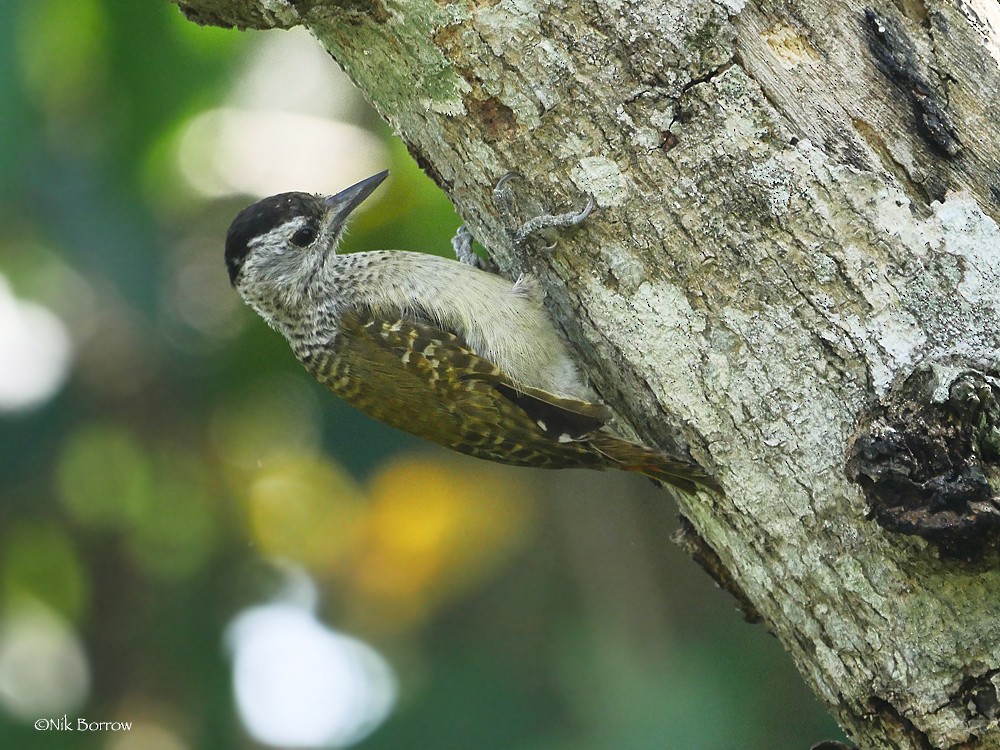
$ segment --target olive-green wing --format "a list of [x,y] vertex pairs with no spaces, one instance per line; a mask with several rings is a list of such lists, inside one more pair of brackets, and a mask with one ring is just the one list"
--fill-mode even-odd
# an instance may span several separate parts
[[611,411],[603,405],[558,396],[512,381],[497,365],[477,355],[456,335],[424,322],[387,320],[363,312],[343,315],[333,356],[305,363],[321,381],[354,406],[388,424],[463,452],[508,463],[555,466],[591,465],[597,468],[608,463],[605,458],[577,442],[606,425]]

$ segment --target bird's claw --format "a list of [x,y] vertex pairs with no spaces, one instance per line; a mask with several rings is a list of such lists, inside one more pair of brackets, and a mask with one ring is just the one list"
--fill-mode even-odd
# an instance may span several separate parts
[[[513,243],[520,247],[525,247],[531,238],[547,229],[573,226],[581,223],[594,212],[596,205],[593,195],[589,195],[587,204],[581,211],[556,214],[541,214],[521,223],[515,208],[512,193],[508,185],[513,179],[524,179],[522,175],[516,172],[508,172],[500,178],[493,192],[493,198],[503,221],[508,226]],[[557,241],[553,242],[543,248],[549,252],[556,247]]]

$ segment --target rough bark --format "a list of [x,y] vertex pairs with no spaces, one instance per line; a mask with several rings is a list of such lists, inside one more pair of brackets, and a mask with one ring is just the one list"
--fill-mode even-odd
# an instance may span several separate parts
[[[867,748],[983,748],[1000,746],[1000,557],[997,552],[997,365],[1000,342],[1000,141],[995,130],[1000,114],[1000,13],[992,0],[900,0],[867,5],[820,0],[744,4],[743,0],[608,0],[573,2],[530,0],[175,0],[194,20],[260,27],[302,24],[311,29],[409,145],[414,156],[447,192],[505,272],[534,271],[599,391],[645,439],[671,450],[687,451],[723,483],[726,495],[678,498],[691,526],[684,539],[779,637],[807,680],[858,744]],[[491,200],[491,186],[513,168],[527,177],[518,187],[525,213],[581,206],[589,192],[601,210],[549,252],[519,253],[511,247]]]

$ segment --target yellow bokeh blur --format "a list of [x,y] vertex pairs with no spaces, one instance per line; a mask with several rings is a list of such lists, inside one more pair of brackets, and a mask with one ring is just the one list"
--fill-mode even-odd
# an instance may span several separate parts
[[246,497],[248,517],[252,535],[263,555],[287,559],[302,565],[312,572],[321,574],[336,571],[360,541],[357,530],[365,509],[363,492],[343,468],[322,456],[299,454],[275,458],[257,471],[250,482]]
[[420,623],[440,604],[487,579],[526,541],[533,517],[528,486],[519,479],[516,471],[478,462],[405,457],[388,464],[370,483],[370,509],[365,519],[364,542],[353,569],[351,583],[355,590],[358,606],[369,610],[357,616],[376,621],[382,629],[406,628]]

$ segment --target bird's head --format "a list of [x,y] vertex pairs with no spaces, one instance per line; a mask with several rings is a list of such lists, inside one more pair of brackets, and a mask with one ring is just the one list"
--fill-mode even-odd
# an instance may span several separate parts
[[231,282],[248,301],[287,298],[304,294],[329,255],[335,253],[350,214],[384,181],[389,172],[383,171],[328,197],[298,192],[283,193],[266,198],[242,210],[233,221],[227,233],[225,259]]

